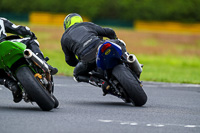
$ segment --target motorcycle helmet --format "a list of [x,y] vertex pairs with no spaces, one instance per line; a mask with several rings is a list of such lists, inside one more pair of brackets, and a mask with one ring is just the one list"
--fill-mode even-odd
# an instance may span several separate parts
[[67,30],[68,28],[76,23],[80,23],[84,21],[83,20],[81,16],[79,14],[75,13],[71,13],[65,17],[64,22],[64,29]]

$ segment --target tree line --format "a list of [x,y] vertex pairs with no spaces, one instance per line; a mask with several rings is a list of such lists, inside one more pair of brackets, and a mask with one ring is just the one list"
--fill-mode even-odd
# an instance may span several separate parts
[[3,12],[25,13],[29,13],[33,11],[42,11],[54,13],[68,13],[75,12],[80,14],[86,16],[92,20],[103,19],[110,19],[130,21],[138,20],[153,21],[168,21],[191,22],[200,22],[200,0],[0,0],[0,13]]

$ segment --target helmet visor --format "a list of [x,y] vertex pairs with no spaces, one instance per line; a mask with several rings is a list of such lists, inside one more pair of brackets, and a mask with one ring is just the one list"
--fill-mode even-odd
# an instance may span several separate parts
[[71,16],[73,17],[67,16],[64,22],[64,28],[65,30],[76,23],[80,23],[83,22],[82,18],[79,16]]

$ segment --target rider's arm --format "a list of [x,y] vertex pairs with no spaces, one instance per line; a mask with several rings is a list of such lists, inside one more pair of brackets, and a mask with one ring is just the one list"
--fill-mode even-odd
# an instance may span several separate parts
[[114,30],[110,28],[104,28],[98,25],[94,25],[94,27],[95,31],[98,33],[98,37],[99,36],[107,37],[111,39],[116,39],[117,38],[116,34]]
[[66,52],[64,52],[65,54],[65,60],[68,65],[75,67],[78,63],[79,62],[75,55],[71,52],[64,51]]
[[116,34],[114,30],[110,28],[103,28],[105,33],[106,33],[106,36],[104,37],[107,37],[111,39],[117,39],[117,38]]
[[68,48],[66,46],[65,44],[64,46],[65,42],[64,43],[62,39],[61,42],[62,49],[65,55],[65,60],[67,64],[74,67],[75,66],[76,66],[79,61],[73,53],[72,51],[68,50]]
[[2,21],[3,19],[4,24],[5,32],[8,33],[16,34],[24,37],[28,36],[32,36],[32,33],[28,27],[20,26],[21,25],[16,25],[11,22],[8,20],[4,18],[1,18]]

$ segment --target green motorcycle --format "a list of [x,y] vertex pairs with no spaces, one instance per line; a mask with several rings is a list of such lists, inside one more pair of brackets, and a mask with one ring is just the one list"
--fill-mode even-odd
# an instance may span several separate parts
[[19,86],[22,90],[24,102],[36,102],[39,107],[44,111],[49,111],[53,109],[58,107],[59,103],[58,101],[53,94],[54,88],[53,76],[51,74],[47,64],[34,54],[30,49],[26,49],[26,45],[22,43],[18,42],[13,42],[8,40],[0,43],[0,69],[4,69],[7,74],[17,82]]

